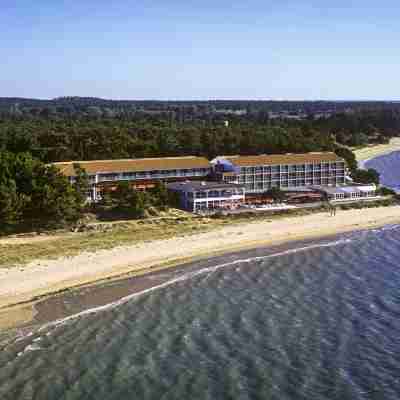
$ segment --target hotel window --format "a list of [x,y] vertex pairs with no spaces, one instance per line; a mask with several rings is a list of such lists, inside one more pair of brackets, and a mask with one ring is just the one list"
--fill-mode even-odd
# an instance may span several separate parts
[[271,168],[271,172],[274,173],[279,173],[280,171],[280,167],[278,166],[272,166]]
[[208,195],[208,197],[220,197],[220,192],[215,190],[214,191],[210,191]]
[[256,168],[255,166],[255,173],[258,174],[262,173],[263,169],[261,166],[257,166]]
[[112,173],[108,174],[100,174],[100,178],[103,180],[116,180],[118,176],[119,175],[115,173]]
[[264,166],[263,168],[263,172],[268,173],[272,172],[271,171],[271,167],[269,166]]
[[280,168],[281,172],[285,172],[287,173],[289,169],[289,166],[287,165],[282,165]]
[[134,179],[135,177],[135,173],[133,172],[126,172],[122,173],[122,178],[125,179]]

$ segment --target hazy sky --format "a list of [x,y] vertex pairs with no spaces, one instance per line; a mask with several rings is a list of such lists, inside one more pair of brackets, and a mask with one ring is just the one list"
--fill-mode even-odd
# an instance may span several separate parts
[[0,96],[16,96],[48,98],[75,95],[122,99],[400,99],[400,0],[241,0],[29,0],[0,0]]

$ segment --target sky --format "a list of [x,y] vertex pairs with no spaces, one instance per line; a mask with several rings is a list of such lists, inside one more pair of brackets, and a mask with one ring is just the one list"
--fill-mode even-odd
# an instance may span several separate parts
[[118,99],[206,100],[210,99],[361,100],[400,100],[400,8],[398,0],[240,0],[4,0],[0,0],[0,97],[53,98],[63,96],[87,96]]

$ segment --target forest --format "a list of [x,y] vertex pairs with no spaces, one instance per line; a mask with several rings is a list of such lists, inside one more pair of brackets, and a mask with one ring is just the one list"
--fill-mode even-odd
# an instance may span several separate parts
[[[373,171],[358,171],[354,155],[348,146],[361,146],[371,143],[384,143],[400,132],[400,113],[396,110],[379,109],[365,110],[358,112],[335,114],[329,118],[300,120],[269,119],[267,114],[231,116],[227,127],[218,120],[182,122],[171,119],[169,115],[122,115],[115,117],[80,115],[69,116],[62,113],[45,113],[3,114],[0,118],[0,222],[2,230],[21,226],[58,225],[69,224],[79,219],[85,208],[85,171],[80,171],[80,180],[73,186],[53,167],[47,164],[57,161],[130,158],[199,155],[212,159],[215,155],[297,153],[315,151],[334,151],[346,159],[354,178],[364,182],[377,182],[379,178]],[[132,193],[127,187],[120,187],[116,194],[117,198],[108,198],[108,209],[127,210],[127,204],[134,204],[132,214],[143,215],[143,210],[154,205],[166,206],[165,193],[160,187],[157,193],[145,196]]]

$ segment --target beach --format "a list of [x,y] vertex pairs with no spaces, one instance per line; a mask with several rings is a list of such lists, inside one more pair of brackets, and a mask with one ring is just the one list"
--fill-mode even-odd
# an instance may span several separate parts
[[365,162],[379,156],[389,154],[395,151],[400,151],[400,137],[395,137],[397,138],[392,138],[388,144],[382,144],[369,146],[354,150],[354,153],[358,162],[359,162],[361,169]]
[[[93,252],[84,252],[75,256],[49,260],[36,260],[24,266],[0,269],[0,326],[9,326],[27,322],[34,317],[35,311],[28,303],[43,296],[59,292],[69,288],[80,287],[109,279],[121,278],[160,270],[196,259],[202,259],[230,252],[280,244],[285,242],[316,238],[347,232],[384,226],[384,225],[400,223],[400,206],[386,207],[339,211],[335,217],[331,217],[326,211],[304,216],[291,216],[268,220],[254,221],[246,223],[232,224],[216,228],[211,231],[150,241]],[[18,316],[9,317],[10,306],[14,306],[15,312]]]

